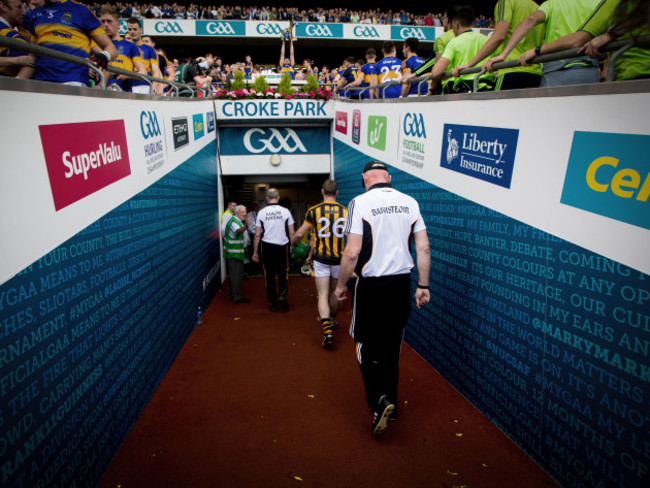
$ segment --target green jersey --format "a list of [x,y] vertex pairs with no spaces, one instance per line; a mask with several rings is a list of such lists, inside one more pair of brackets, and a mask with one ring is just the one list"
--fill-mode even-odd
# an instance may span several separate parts
[[444,51],[445,48],[449,41],[455,37],[453,29],[449,29],[449,30],[445,32],[439,37],[435,40],[434,45],[434,51],[437,55],[441,55]]
[[[471,30],[462,33],[450,41],[445,48],[442,57],[450,61],[448,68],[449,71],[460,65],[469,64],[473,57],[478,53],[488,40],[487,36]],[[453,78],[454,87],[458,85],[461,81],[473,81],[478,73],[462,75],[458,78]],[[494,76],[491,74],[481,76],[481,80],[491,80]],[[480,81],[478,85],[479,89],[489,86],[488,84]]]
[[[617,57],[615,64],[615,70],[618,80],[628,80],[637,78],[650,76],[650,50],[633,47]],[[605,33],[614,22],[614,14],[616,9],[620,3],[620,0],[602,0],[580,28],[579,30],[584,31],[595,37]],[[637,37],[650,34],[650,30],[646,27],[642,27],[632,32],[625,33],[621,38]]]
[[[532,0],[500,0],[496,3],[494,14],[495,24],[504,21],[509,23],[509,28],[505,39],[493,54],[493,56],[500,54],[508,43],[514,31],[523,20],[538,9],[538,4]],[[544,40],[544,26],[540,24],[532,29],[527,35],[511,52],[507,57],[505,61],[518,60],[523,53],[542,44]],[[509,72],[527,72],[541,75],[541,68],[539,64],[526,67],[518,67],[501,70],[498,73],[499,76]]]
[[546,26],[545,35],[545,43],[549,43],[578,30],[593,11],[602,0],[548,0],[539,6],[538,10],[544,12],[546,16],[545,22]]

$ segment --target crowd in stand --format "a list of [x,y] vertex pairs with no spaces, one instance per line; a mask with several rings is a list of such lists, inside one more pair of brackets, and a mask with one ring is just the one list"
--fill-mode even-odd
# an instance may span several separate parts
[[[334,8],[302,9],[295,7],[274,7],[264,6],[260,7],[234,6],[201,6],[193,4],[186,6],[175,3],[153,4],[155,3],[144,4],[115,2],[114,6],[122,18],[134,17],[139,18],[180,19],[198,20],[196,19],[279,21],[285,21],[293,17],[295,21],[314,22],[404,25],[437,26],[442,26],[442,13],[428,13],[424,15],[417,15],[404,10],[395,11],[391,10],[383,11],[378,9],[366,11],[342,8]],[[475,27],[488,28],[493,26],[493,22],[484,15],[478,15],[473,22]],[[85,3],[97,14],[101,7],[101,3]]]
[[[470,6],[449,6],[440,18],[446,32],[435,40],[433,55],[426,59],[421,54],[418,39],[407,39],[400,47],[388,40],[381,47],[381,58],[374,48],[367,49],[364,60],[348,56],[336,70],[326,66],[317,67],[308,59],[296,65],[291,34],[282,39],[280,57],[276,71],[298,81],[314,75],[321,83],[336,87],[340,96],[371,98],[391,98],[443,93],[555,86],[598,82],[605,71],[607,60],[602,47],[618,38],[642,37],[650,34],[650,0],[583,0],[574,3],[561,0],[548,0],[540,5],[532,0],[496,2],[494,30],[490,38],[472,28],[477,18]],[[93,14],[97,6],[51,0],[30,0],[27,15],[20,0],[0,0],[0,36],[23,40],[89,59],[103,70],[109,64],[126,70],[187,83],[209,86],[229,84],[240,70],[249,79],[262,70],[249,58],[228,65],[210,54],[198,57],[184,54],[178,59],[169,60],[151,37],[143,35],[139,16],[154,15],[150,6],[134,11],[133,4],[117,4],[117,8],[105,5]],[[37,58],[19,50],[0,47],[0,75],[26,78],[84,86],[89,84],[88,68],[41,56]],[[636,45],[617,57],[613,67],[618,81],[650,77],[650,49]],[[105,72],[109,82],[124,90],[162,94],[166,85],[154,83],[152,87],[145,81]],[[563,51],[580,47],[580,52],[570,58],[539,64],[530,63],[541,54]],[[219,16],[260,16],[266,10],[235,7],[221,7],[214,9]],[[90,48],[85,50],[77,39],[66,41],[72,15],[75,20],[74,28],[77,36],[88,36]],[[293,15],[299,20],[322,12],[306,12],[290,9],[276,9],[277,15]],[[409,79],[430,73],[433,78],[429,85],[412,85]],[[130,13],[124,38],[119,35],[119,18]],[[338,20],[348,20],[349,11],[337,9]],[[502,61],[512,61],[516,64],[506,69],[496,69]],[[484,67],[480,74],[467,74],[465,68]],[[384,89],[388,81],[402,84]],[[198,11],[197,7],[189,6],[184,12]],[[376,21],[377,11],[361,14],[372,15]]]

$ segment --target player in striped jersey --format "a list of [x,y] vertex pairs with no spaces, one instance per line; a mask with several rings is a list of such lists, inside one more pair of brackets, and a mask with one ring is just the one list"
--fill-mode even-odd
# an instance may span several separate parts
[[[119,32],[119,16],[116,10],[112,7],[104,6],[100,12],[100,20],[103,28],[117,49],[118,54],[116,58],[110,62],[110,65],[130,71],[135,71],[142,74],[147,74],[139,49],[135,44],[120,37]],[[130,81],[133,79],[123,75],[119,75],[107,72],[107,85],[116,84],[122,91],[130,91]],[[96,45],[93,49],[99,49]]]
[[[52,0],[46,0],[45,4],[31,12],[26,26],[31,34],[35,36],[37,45],[85,58],[89,56],[92,40],[104,51],[97,55],[107,62],[117,57],[117,50],[103,29],[100,22],[88,7],[69,0],[56,1]],[[39,55],[36,60],[36,71],[34,79],[44,81],[82,86],[89,85],[89,75],[87,67]]]
[[[402,72],[402,62],[395,56],[396,52],[396,48],[393,41],[385,41],[383,45],[382,50],[384,57],[376,64],[376,68],[379,84],[390,82],[396,82],[401,80]],[[401,94],[401,86],[397,85],[379,89],[379,94],[381,98],[399,98]]]
[[[27,53],[10,48],[0,46],[0,75],[24,78],[31,78],[34,72],[35,58]],[[0,0],[0,37],[5,37],[25,41],[25,38],[18,30],[23,21],[24,15],[24,10],[20,0]]]
[[[143,31],[140,22],[137,18],[132,17],[127,20],[127,30],[131,40],[140,50],[142,60],[148,75],[159,78],[163,78],[158,61],[158,55],[153,47],[143,43],[142,36]],[[151,94],[151,88],[148,82],[141,80],[133,80],[131,83],[131,91],[135,93],[147,94]],[[156,82],[153,85],[154,94],[159,95],[163,92],[164,86]]]
[[[356,80],[347,86],[348,88],[359,87],[361,88],[376,84],[377,73],[376,72],[376,52],[374,48],[370,48],[366,50],[366,55],[365,55],[367,63],[360,67],[357,76]],[[376,94],[376,90],[369,90],[364,92],[359,96],[363,99],[369,99],[378,98]]]
[[318,295],[318,311],[324,334],[323,347],[330,350],[333,346],[333,332],[336,314],[340,306],[340,302],[334,297],[332,292],[336,285],[339,274],[340,261],[344,248],[344,231],[347,215],[347,209],[335,200],[338,193],[337,183],[333,179],[328,179],[323,183],[321,191],[323,198],[322,202],[308,209],[303,224],[295,233],[292,239],[292,247],[299,243],[306,234],[311,230],[314,234],[315,241],[313,250],[314,270],[315,281]]
[[[419,46],[418,38],[412,37],[405,40],[402,50],[405,59],[402,63],[402,97],[413,96],[419,96],[420,87],[417,83],[411,84],[405,81],[411,78],[415,77],[415,73],[420,66],[425,62],[417,53]],[[428,86],[422,89],[422,95],[426,95],[428,91]]]

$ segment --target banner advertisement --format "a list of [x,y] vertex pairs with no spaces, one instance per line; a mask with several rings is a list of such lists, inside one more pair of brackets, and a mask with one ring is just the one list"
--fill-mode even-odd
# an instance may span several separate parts
[[334,101],[328,101],[297,99],[292,100],[259,98],[248,100],[215,100],[215,107],[216,116],[220,124],[225,122],[236,121],[265,120],[308,120],[312,122],[328,122],[334,117]]
[[[600,95],[595,106],[592,97],[568,96],[507,100],[365,105],[352,102],[336,103],[336,120],[346,121],[334,132],[334,174],[339,186],[339,199],[344,205],[361,192],[359,185],[361,169],[372,158],[389,164],[392,186],[417,198],[431,244],[430,304],[411,313],[405,336],[408,343],[563,486],[645,486],[650,460],[644,436],[650,427],[646,406],[650,397],[650,367],[647,360],[650,329],[650,259],[650,233],[647,226],[647,153],[650,148],[650,102],[646,94]],[[618,119],[609,123],[596,115],[604,110]],[[357,137],[348,124],[358,128]],[[418,275],[413,271],[413,289]],[[552,121],[542,115],[553,114]]]

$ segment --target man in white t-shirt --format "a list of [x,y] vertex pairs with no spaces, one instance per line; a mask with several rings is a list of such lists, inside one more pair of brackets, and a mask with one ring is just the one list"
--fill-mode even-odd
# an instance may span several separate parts
[[[260,262],[260,255],[264,267],[269,308],[272,312],[276,312],[279,305],[284,311],[288,310],[287,294],[288,290],[288,259],[289,245],[294,233],[294,220],[288,209],[279,205],[279,190],[270,187],[266,194],[267,205],[259,211],[256,222],[256,228],[252,261]],[[276,287],[276,275],[278,279]]]
[[344,299],[348,281],[355,271],[358,277],[354,293],[354,308],[350,332],[356,343],[357,356],[364,383],[368,405],[374,412],[372,432],[377,437],[385,431],[388,420],[397,418],[397,397],[400,353],[403,333],[411,308],[411,270],[414,265],[409,246],[410,237],[414,239],[417,261],[418,281],[415,288],[414,298],[418,309],[430,301],[429,287],[430,253],[426,229],[417,200],[392,188],[387,166],[379,161],[371,161],[363,169],[363,183],[367,192],[349,201],[346,227],[347,241],[341,262],[339,279],[334,294],[340,300]]

